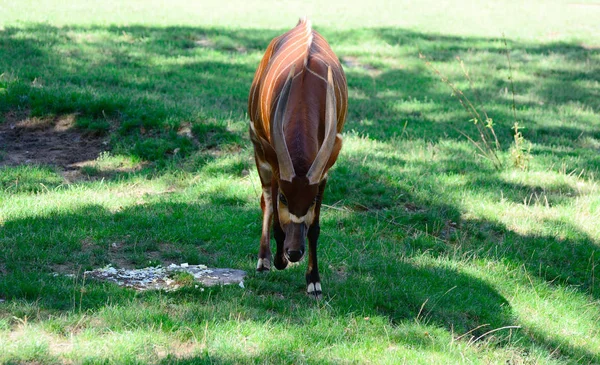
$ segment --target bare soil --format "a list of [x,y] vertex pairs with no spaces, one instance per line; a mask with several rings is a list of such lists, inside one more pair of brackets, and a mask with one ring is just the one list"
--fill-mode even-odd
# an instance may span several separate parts
[[105,137],[97,136],[75,128],[76,113],[53,117],[30,117],[29,112],[10,112],[4,115],[4,123],[0,122],[0,166],[33,165],[51,165],[59,167],[65,170],[78,170],[86,161],[95,160],[100,153],[108,149],[108,143]]
[[358,68],[367,71],[370,76],[375,77],[379,76],[382,72],[375,67],[369,64],[364,64],[359,61],[357,57],[351,56],[345,56],[341,58],[341,60],[344,65],[349,68]]

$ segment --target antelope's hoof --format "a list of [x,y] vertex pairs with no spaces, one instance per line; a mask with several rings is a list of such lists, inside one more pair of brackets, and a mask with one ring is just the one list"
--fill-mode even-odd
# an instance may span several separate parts
[[315,282],[317,283],[309,283],[307,287],[307,294],[312,298],[317,300],[321,300],[322,298],[322,291],[320,282]]
[[281,255],[275,255],[274,263],[275,267],[279,270],[281,270],[285,269],[288,265],[289,261]]
[[270,271],[271,265],[270,259],[268,258],[259,258],[258,261],[256,270],[259,272],[263,272]]

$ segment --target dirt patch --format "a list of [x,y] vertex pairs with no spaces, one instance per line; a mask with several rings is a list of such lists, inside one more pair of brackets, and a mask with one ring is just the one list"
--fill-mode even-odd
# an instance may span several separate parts
[[351,56],[345,56],[341,58],[341,60],[343,65],[349,68],[355,68],[362,69],[368,72],[370,76],[375,77],[381,75],[381,70],[379,70],[375,67],[369,64],[363,63],[360,62],[357,57]]
[[196,46],[200,47],[209,48],[214,48],[215,46],[215,42],[214,42],[207,37],[206,36],[202,36],[194,42]]
[[106,139],[75,128],[76,114],[70,114],[54,117],[30,117],[28,112],[10,112],[4,115],[4,122],[0,124],[0,166],[32,165],[36,164],[57,166],[67,170],[78,170],[82,162],[94,160],[104,151],[108,149],[108,143]]
[[600,50],[600,44],[591,44],[583,43],[582,42],[581,47],[587,50]]
[[154,345],[154,351],[157,357],[161,359],[168,357],[174,357],[177,359],[182,359],[185,363],[185,358],[192,356],[196,353],[200,352],[206,348],[206,346],[204,343],[192,342],[180,342],[175,340],[171,340],[167,346],[161,345]]
[[411,213],[421,213],[426,211],[426,210],[422,208],[411,202],[406,202],[404,205],[405,211]]
[[[108,258],[109,262],[115,265],[120,268],[132,269],[136,266],[130,259],[125,251],[126,243],[124,242],[117,241],[111,243],[109,247],[108,254]],[[154,260],[159,261],[159,258]]]

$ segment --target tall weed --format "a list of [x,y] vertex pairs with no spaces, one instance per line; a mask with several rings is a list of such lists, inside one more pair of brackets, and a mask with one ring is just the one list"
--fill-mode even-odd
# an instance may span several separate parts
[[[471,136],[462,129],[453,128],[459,133],[472,143],[478,151],[478,155],[490,161],[496,170],[502,170],[505,165],[500,157],[501,150],[501,145],[496,133],[493,119],[489,116],[479,95],[473,85],[473,81],[462,59],[457,56],[456,59],[459,63],[464,76],[468,81],[476,102],[477,106],[469,99],[462,90],[458,87],[445,75],[430,62],[427,57],[420,53],[419,56],[430,70],[440,77],[441,81],[447,85],[452,91],[452,95],[455,96],[462,106],[470,116],[469,122],[473,123],[477,129],[478,137]],[[515,93],[509,52],[507,42],[505,38],[503,38],[508,65],[509,74],[508,78],[511,87],[512,103],[514,139],[510,148],[510,156],[513,166],[523,169],[527,169],[531,156],[531,144],[524,137],[521,131],[524,127],[519,125],[517,118],[515,98]]]

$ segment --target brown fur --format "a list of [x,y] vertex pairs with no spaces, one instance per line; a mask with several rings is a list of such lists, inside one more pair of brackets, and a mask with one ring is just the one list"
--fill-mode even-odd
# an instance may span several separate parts
[[[254,146],[256,163],[264,191],[270,192],[270,197],[263,196],[261,200],[263,212],[263,234],[259,256],[259,270],[269,269],[261,266],[264,259],[271,259],[269,240],[265,235],[265,222],[272,218],[277,248],[275,263],[276,268],[284,268],[289,258],[298,258],[297,251],[304,253],[306,237],[309,242],[309,265],[306,277],[309,288],[315,288],[319,280],[316,252],[319,224],[320,207],[325,186],[327,171],[336,161],[342,145],[341,133],[347,112],[347,87],[345,75],[339,61],[323,37],[311,28],[309,22],[302,19],[295,28],[271,41],[256,72],[249,94],[250,136]],[[284,168],[279,165],[284,157],[291,160],[291,175],[283,177]],[[275,140],[272,132],[274,127],[282,128],[284,141]],[[308,174],[319,154],[320,168]],[[267,200],[271,200],[272,211],[265,206]],[[327,133],[334,139],[325,142]],[[328,113],[331,119],[329,125],[325,121]],[[287,82],[286,90],[284,99],[281,95]],[[330,132],[326,133],[327,125],[331,126]],[[331,104],[326,108],[326,99]]]

